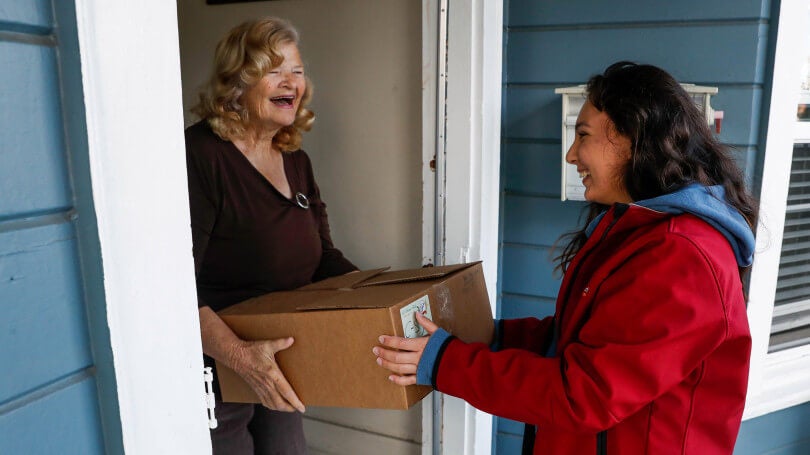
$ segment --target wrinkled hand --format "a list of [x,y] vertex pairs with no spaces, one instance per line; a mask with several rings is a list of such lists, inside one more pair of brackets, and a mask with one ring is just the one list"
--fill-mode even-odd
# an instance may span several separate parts
[[289,412],[305,412],[305,408],[280,369],[275,359],[275,353],[288,348],[295,342],[292,337],[271,340],[257,341],[246,341],[237,348],[234,356],[240,359],[233,363],[238,366],[234,370],[247,382],[258,396],[265,407],[273,410]]
[[[430,336],[417,338],[406,338],[382,335],[378,338],[383,347],[374,347],[373,352],[377,357],[377,364],[395,373],[389,376],[389,380],[403,386],[416,384],[416,377],[417,367]],[[416,318],[420,325],[426,329],[431,336],[439,327],[420,313],[416,312]]]

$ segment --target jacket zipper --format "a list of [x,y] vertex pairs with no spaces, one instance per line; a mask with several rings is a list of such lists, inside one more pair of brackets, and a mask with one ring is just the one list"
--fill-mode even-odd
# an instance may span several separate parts
[[[596,439],[596,455],[607,455],[607,430],[603,430],[597,434]],[[624,206],[624,209],[620,211],[618,210],[615,211],[614,218],[609,226],[608,226],[600,239],[600,243],[604,240],[607,234],[616,223],[621,216],[626,212],[628,206]]]
[[[524,427],[523,443],[521,453],[524,455],[531,454],[536,440],[536,426],[526,423]],[[613,209],[613,218],[602,233],[597,244],[601,243],[619,219],[627,210],[629,206],[622,204],[616,204]],[[607,450],[606,446],[607,440],[607,434],[606,430],[597,434],[597,455],[607,455]],[[596,246],[595,244],[588,252],[586,252],[584,257],[580,258],[573,272],[576,274],[586,258]],[[555,336],[558,332],[558,325],[562,323],[564,308],[560,315],[555,315],[554,328]],[[556,345],[554,339],[551,344]]]
[[535,439],[536,432],[536,428],[533,424],[525,423],[524,428],[524,432],[521,450],[521,455],[532,455]]
[[[619,219],[627,210],[630,206],[623,204],[616,204],[613,209],[613,218],[602,233],[598,241],[587,251],[583,257],[579,259],[575,268],[573,271],[574,275],[578,274],[579,270],[586,259],[596,247],[598,245],[602,243]],[[558,326],[562,324],[565,307],[564,307],[559,315],[555,315],[555,334],[559,334]]]
[[[602,233],[598,241],[586,254],[586,256],[580,259],[574,271],[576,275],[589,254],[595,249],[598,244],[602,243],[614,226],[625,212],[627,211],[628,206],[624,205],[616,205],[613,210],[613,218]],[[596,455],[607,455],[607,430],[597,433],[596,448]],[[563,318],[562,311],[557,321],[561,325]]]
[[598,433],[596,439],[596,455],[607,455],[607,429]]

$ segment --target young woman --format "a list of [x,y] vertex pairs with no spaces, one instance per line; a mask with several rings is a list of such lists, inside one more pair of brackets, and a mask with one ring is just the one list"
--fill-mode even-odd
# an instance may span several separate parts
[[639,454],[732,454],[744,407],[751,345],[741,276],[752,261],[757,206],[745,188],[742,174],[709,129],[702,114],[682,87],[666,72],[654,66],[618,62],[587,82],[587,99],[578,116],[575,139],[565,159],[578,167],[591,208],[586,225],[570,238],[559,259],[564,275],[554,316],[541,320],[531,318],[499,321],[493,346],[465,344],[423,317],[420,321],[432,336],[411,340],[383,335],[374,353],[379,364],[395,373],[389,378],[397,384],[424,384],[463,399],[484,411],[537,426],[532,453],[573,454],[616,453]]

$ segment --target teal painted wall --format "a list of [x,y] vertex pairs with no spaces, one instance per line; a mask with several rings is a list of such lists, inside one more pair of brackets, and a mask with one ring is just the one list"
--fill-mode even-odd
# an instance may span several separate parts
[[54,5],[50,0],[4,0],[0,9],[0,309],[4,318],[0,335],[0,361],[5,371],[0,377],[0,454],[120,453],[120,428],[108,336],[96,233],[89,178],[80,67],[73,1],[58,0]]
[[[561,98],[553,92],[555,88],[581,84],[614,61],[629,60],[654,64],[665,68],[680,81],[719,87],[719,94],[711,100],[714,108],[726,112],[720,139],[731,147],[751,182],[757,182],[756,170],[761,150],[761,115],[767,87],[772,3],[767,0],[687,0],[676,2],[661,0],[627,0],[619,3],[593,0],[505,0],[503,116],[502,121],[502,169],[501,274],[498,307],[498,318],[552,315],[560,279],[552,271],[550,249],[560,235],[576,228],[583,203],[559,201],[561,154]],[[805,404],[743,423],[735,454],[810,454],[810,405]],[[495,447],[497,455],[520,454],[523,424],[497,418]]]

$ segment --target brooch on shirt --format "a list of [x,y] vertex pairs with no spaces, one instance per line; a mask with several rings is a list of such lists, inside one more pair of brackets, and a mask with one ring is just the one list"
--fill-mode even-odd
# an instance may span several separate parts
[[308,209],[310,205],[307,196],[300,192],[297,192],[295,196],[296,202],[298,206],[304,209]]

